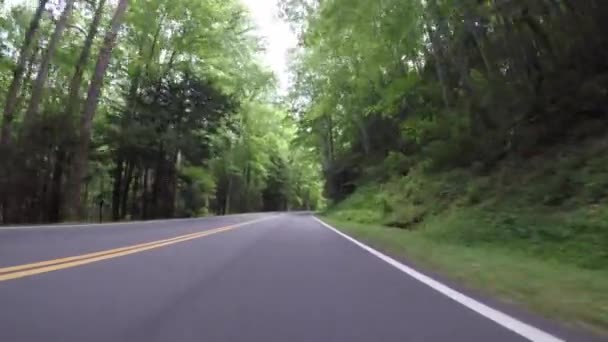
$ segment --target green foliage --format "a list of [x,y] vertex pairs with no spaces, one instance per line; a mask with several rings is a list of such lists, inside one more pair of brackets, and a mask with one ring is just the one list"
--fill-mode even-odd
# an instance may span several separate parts
[[207,170],[201,167],[191,166],[187,166],[179,170],[180,181],[184,183],[180,187],[180,192],[177,201],[177,207],[181,211],[178,211],[177,216],[193,217],[209,215],[209,202],[215,195],[216,185],[214,176]]
[[[606,38],[598,33],[607,25],[602,18],[608,11],[608,6],[596,2],[572,3],[511,1],[503,3],[484,1],[409,0],[369,1],[292,1],[283,1],[286,16],[298,30],[301,43],[293,58],[295,80],[291,95],[292,108],[299,113],[301,130],[315,136],[306,142],[316,147],[323,160],[329,197],[338,201],[353,191],[351,184],[365,183],[371,179],[385,180],[390,171],[382,173],[377,163],[392,153],[402,153],[428,171],[437,172],[472,166],[485,173],[511,154],[526,157],[531,150],[542,149],[567,137],[581,134],[579,127],[605,112],[606,100],[597,95],[606,87],[606,60],[605,50]],[[597,126],[583,130],[583,137],[598,131]],[[581,43],[590,35],[598,38],[587,44]],[[547,197],[548,202],[561,201]]]
[[605,274],[608,267],[608,217],[603,205],[608,198],[607,100],[608,78],[607,25],[608,3],[596,1],[513,1],[387,0],[383,1],[345,0],[284,0],[285,14],[295,28],[301,42],[292,59],[294,82],[289,99],[298,120],[300,144],[314,149],[322,161],[326,195],[332,203],[327,214],[345,224],[344,229],[369,242],[401,255],[429,262],[455,276],[513,299],[523,300],[539,310],[606,329],[606,289]]
[[[23,82],[15,94],[2,92],[0,103],[4,109],[7,94],[16,105],[13,115],[4,114],[2,126],[7,128],[7,143],[3,139],[0,153],[8,158],[0,170],[0,222],[37,222],[60,221],[74,209],[68,189],[82,178],[75,175],[83,168],[77,159],[88,140],[88,124],[93,128],[83,181],[81,220],[95,218],[103,200],[105,217],[116,220],[191,216],[263,210],[314,209],[324,203],[317,156],[306,148],[291,143],[296,137],[295,123],[277,103],[275,76],[258,61],[263,43],[253,32],[253,22],[240,0],[177,0],[130,0],[124,21],[120,26],[109,66],[103,77],[99,106],[92,124],[81,118],[96,59],[110,47],[101,37],[108,30],[117,2],[99,0],[90,2],[76,1],[69,25],[60,39],[41,101],[31,100],[31,84],[36,78],[56,22],[49,13],[57,4],[50,3],[37,22],[30,8],[19,6],[0,9],[0,85],[7,90],[16,71],[21,71]],[[23,109],[33,105],[42,109],[23,130]],[[93,19],[98,8],[103,9],[98,27]],[[23,49],[29,32],[32,38],[32,49]],[[92,41],[85,38],[93,31]]]
[[605,200],[605,195],[597,195],[608,178],[607,138],[591,139],[577,148],[558,146],[522,167],[521,160],[514,158],[503,163],[498,169],[484,176],[476,175],[473,171],[462,169],[429,174],[421,167],[411,170],[407,175],[394,178],[383,184],[370,184],[357,190],[352,196],[332,208],[330,212],[331,216],[344,221],[383,224],[389,226],[423,231],[426,236],[435,241],[475,247],[508,249],[535,258],[549,259],[583,268],[608,269],[608,255],[604,247],[608,241],[608,213],[598,201],[598,196]]

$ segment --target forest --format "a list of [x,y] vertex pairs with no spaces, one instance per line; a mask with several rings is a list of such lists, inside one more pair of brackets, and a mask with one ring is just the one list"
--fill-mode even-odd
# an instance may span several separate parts
[[330,205],[324,215],[335,225],[350,234],[396,255],[442,271],[466,284],[526,305],[547,315],[579,322],[608,332],[608,274],[608,119],[608,2],[589,0],[282,0],[282,14],[298,35],[299,45],[291,54],[293,82],[287,102],[299,125],[299,142],[316,150],[325,180],[324,193]]
[[293,82],[287,102],[298,121],[300,143],[316,149],[325,181],[324,193],[330,205],[324,217],[348,234],[394,255],[447,275],[464,285],[525,306],[544,315],[608,332],[608,205],[608,35],[608,2],[589,0],[330,0],[282,0],[282,14],[299,37],[299,46],[291,55]]
[[4,224],[162,219],[265,211],[316,210],[348,233],[400,256],[409,257],[504,298],[524,302],[537,311],[608,332],[608,134],[608,1],[593,0],[276,0],[282,20],[290,24],[299,44],[289,51],[290,88],[280,92],[277,76],[258,57],[266,48],[245,5],[238,0],[0,0],[0,101],[2,116],[0,143],[0,222]]
[[[603,18],[608,12],[608,4],[600,1],[534,1],[428,0],[346,1],[284,0],[281,11],[299,37],[300,45],[292,54],[293,84],[287,101],[298,122],[300,142],[317,150],[325,181],[324,193],[333,205],[334,214],[347,220],[380,224],[403,229],[416,229],[429,218],[474,208],[499,227],[477,231],[470,229],[451,232],[465,239],[518,244],[529,240],[551,241],[550,253],[592,267],[608,266],[605,200],[608,195],[607,139],[608,51],[608,25]],[[564,228],[563,219],[575,213],[583,221]],[[530,242],[535,253],[545,248]],[[588,218],[584,210],[592,210],[597,217]]]
[[238,0],[119,0],[39,0],[2,4],[0,23],[0,103],[3,111],[0,152],[0,222],[5,223],[28,223],[169,218],[257,211],[313,209],[322,203],[322,184],[313,151],[295,144],[296,123],[276,95],[276,78],[256,57],[263,47],[247,11]]
[[415,164],[422,163],[427,171],[439,171],[474,166],[481,173],[489,171],[511,155],[529,158],[543,153],[544,148],[567,140],[579,126],[590,122],[601,125],[606,113],[607,58],[608,52],[603,17],[608,8],[602,1],[444,0],[341,1],[287,0],[283,3],[284,12],[299,33],[303,48],[295,53],[294,64],[295,81],[291,102],[295,111],[301,114],[300,127],[314,133],[306,138],[319,149],[328,181],[326,194],[333,199],[340,199],[353,192],[358,179],[383,176],[395,171],[406,173]]

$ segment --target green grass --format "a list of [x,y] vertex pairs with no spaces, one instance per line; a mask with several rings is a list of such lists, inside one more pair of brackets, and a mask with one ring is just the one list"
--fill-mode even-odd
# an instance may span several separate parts
[[369,244],[393,256],[407,259],[425,268],[437,271],[466,286],[497,297],[503,301],[522,305],[547,317],[554,318],[573,325],[585,327],[603,334],[608,334],[608,272],[604,270],[591,270],[551,260],[533,259],[529,255],[493,245],[468,246],[458,243],[450,243],[445,240],[437,240],[435,235],[427,230],[412,231],[381,226],[342,221],[329,217],[323,217],[326,221],[345,233]]

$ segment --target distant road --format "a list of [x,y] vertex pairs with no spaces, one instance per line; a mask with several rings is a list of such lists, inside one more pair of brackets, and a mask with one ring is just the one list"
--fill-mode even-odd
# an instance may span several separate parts
[[533,340],[545,342],[570,341],[589,341],[593,339],[534,325],[484,305],[374,251],[366,250],[327,227],[308,214],[253,214],[200,219],[84,226],[22,227],[15,229],[0,229],[0,341],[115,342],[123,341],[296,342],[473,341],[504,342]]

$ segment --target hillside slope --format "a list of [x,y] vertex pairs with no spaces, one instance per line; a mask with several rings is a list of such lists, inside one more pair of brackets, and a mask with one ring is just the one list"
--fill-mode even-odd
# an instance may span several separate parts
[[605,204],[608,194],[608,137],[593,137],[581,142],[557,145],[532,158],[508,158],[492,171],[482,172],[474,167],[443,172],[428,172],[421,166],[413,167],[406,175],[394,177],[383,183],[371,182],[360,186],[356,192],[326,212],[330,220],[345,231],[398,256],[404,256],[450,275],[466,284],[500,296],[506,300],[519,302],[550,316],[608,331],[608,208]]

